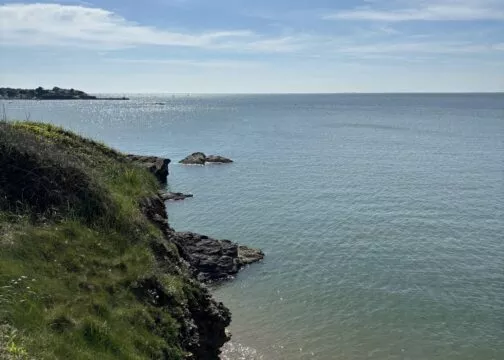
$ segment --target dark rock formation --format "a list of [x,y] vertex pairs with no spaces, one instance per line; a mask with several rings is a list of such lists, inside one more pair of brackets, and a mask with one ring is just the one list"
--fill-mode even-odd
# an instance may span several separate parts
[[196,152],[188,156],[182,160],[179,162],[183,164],[204,165],[206,161],[206,156],[205,154],[200,152]]
[[212,282],[225,280],[231,278],[238,273],[240,269],[247,265],[261,261],[264,257],[264,253],[260,250],[242,246],[228,240],[219,240],[211,238],[207,236],[189,232],[176,232],[168,225],[168,217],[163,199],[160,194],[159,197],[147,198],[140,204],[142,211],[157,227],[161,229],[168,242],[176,245],[180,255],[187,262],[196,278],[201,281],[206,282]]
[[180,163],[184,164],[197,165],[205,165],[205,163],[230,163],[234,162],[230,159],[222,156],[216,155],[211,155],[207,156],[203,153],[201,152],[197,152],[188,156],[179,162]]
[[143,199],[140,204],[140,207],[144,215],[155,225],[161,230],[166,238],[175,231],[168,225],[168,217],[163,199],[159,195],[154,197],[148,197]]
[[261,250],[249,248],[245,246],[240,246],[228,240],[217,240],[204,235],[197,234],[190,232],[174,233],[171,239],[177,246],[181,255],[192,267],[199,281],[210,282],[225,280],[230,278],[238,273],[240,269],[249,264],[260,261],[265,257]]
[[[212,297],[207,288],[203,287],[195,278],[190,279],[191,286],[185,286],[184,291],[189,301],[183,309],[177,308],[176,303],[171,296],[163,291],[163,288],[154,277],[153,279],[145,279],[138,283],[133,290],[138,299],[157,307],[165,309],[171,312],[174,318],[182,324],[180,331],[181,341],[186,351],[190,352],[195,360],[218,360],[221,347],[230,339],[226,329],[231,321],[230,311],[220,302],[218,302]],[[151,247],[157,260],[162,268],[169,268],[172,272],[175,265],[182,273],[191,269],[190,264],[183,262],[184,258],[171,249],[174,245],[180,250],[180,246],[173,242],[176,233],[169,227],[165,205],[161,196],[144,199],[140,205],[145,216],[161,229],[164,235],[164,239],[153,239]]]
[[180,339],[184,349],[192,354],[188,359],[207,360],[219,360],[220,349],[230,338],[225,329],[231,323],[231,313],[221,302],[216,302],[206,288],[196,281],[190,280],[190,285],[184,288],[188,301],[185,308],[180,308],[180,304],[169,294],[165,290],[157,278],[152,277],[140,280],[132,289],[138,300],[171,313],[173,317],[182,325],[180,329]]
[[165,201],[171,200],[178,201],[183,200],[187,198],[191,198],[194,196],[191,194],[186,194],[178,192],[161,192],[160,194],[161,198]]
[[[180,193],[165,193],[161,192],[155,197],[144,199],[140,205],[143,213],[162,231],[165,239],[154,239],[150,245],[160,266],[174,272],[173,266],[183,272],[189,270],[194,277],[192,278],[193,286],[185,288],[188,301],[186,308],[172,313],[183,325],[180,330],[181,340],[185,349],[193,355],[192,360],[218,360],[221,347],[230,339],[226,329],[231,321],[231,315],[229,311],[221,302],[217,302],[200,282],[214,282],[229,279],[238,273],[240,269],[249,264],[262,260],[264,256],[263,251],[239,245],[228,240],[217,240],[210,237],[189,232],[183,233],[176,232],[168,225],[168,217],[164,201],[169,198],[183,198],[193,196]],[[135,291],[138,298],[157,306],[165,308],[169,311],[172,307],[172,300],[154,280],[146,279]],[[150,162],[145,160],[139,162],[155,174],[154,168],[144,165]],[[138,162],[138,156],[130,155],[130,160]],[[166,175],[162,180],[166,181]]]
[[168,166],[171,161],[170,159],[161,158],[152,156],[142,156],[130,154],[126,157],[133,162],[147,169],[156,176],[157,179],[163,184],[167,184],[167,177],[169,174]]
[[206,157],[206,162],[213,163],[232,163],[233,161],[231,159],[223,157],[224,156],[214,155],[210,155]]

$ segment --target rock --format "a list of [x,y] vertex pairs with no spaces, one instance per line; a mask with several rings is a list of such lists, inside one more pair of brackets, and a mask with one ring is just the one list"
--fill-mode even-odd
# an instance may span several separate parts
[[183,308],[176,308],[180,305],[170,292],[169,293],[157,277],[150,276],[139,280],[132,284],[131,291],[138,300],[149,305],[154,308],[169,312],[181,324],[179,331],[184,349],[189,351],[192,355],[188,355],[186,359],[203,360],[219,359],[220,349],[230,338],[226,330],[231,321],[231,313],[223,304],[214,300],[208,289],[192,281],[185,291],[187,298],[187,302]]
[[139,205],[142,212],[148,219],[162,231],[164,235],[168,237],[168,235],[174,231],[169,227],[168,220],[168,216],[166,210],[165,204],[163,200],[159,194],[155,196],[151,197],[147,197],[141,200]]
[[156,157],[154,156],[142,156],[130,154],[126,156],[129,160],[147,169],[156,176],[157,179],[163,184],[167,184],[167,177],[169,174],[168,166],[171,161],[170,159]]
[[[174,318],[181,324],[179,331],[182,342],[182,348],[189,353],[186,359],[203,360],[218,359],[221,348],[225,342],[229,341],[230,337],[226,330],[231,320],[231,313],[222,303],[215,300],[207,288],[203,286],[195,279],[189,279],[191,286],[184,287],[184,292],[187,297],[187,303],[181,309],[172,295],[166,292],[156,277],[149,276],[139,279],[132,286],[132,292],[139,300],[147,303],[151,306],[173,313]],[[177,237],[175,231],[169,227],[165,204],[159,195],[150,198],[144,199],[141,203],[141,208],[146,217],[162,230],[163,237],[152,239],[150,244],[154,254],[162,269],[172,274],[186,274],[190,271],[194,272],[187,260],[179,255],[181,246],[172,242]],[[198,235],[197,240],[210,240],[206,236]]]
[[247,247],[247,246],[240,245],[238,248],[238,259],[242,266],[251,264],[259,261],[263,259],[264,257],[264,253],[260,250],[255,249]]
[[234,162],[230,159],[219,155],[211,155],[207,156],[203,153],[201,152],[197,152],[188,156],[179,162],[179,163],[186,164],[201,165],[205,165],[205,163],[230,163]]
[[178,246],[181,255],[191,266],[198,280],[205,282],[214,282],[228,279],[237,274],[240,269],[249,264],[260,261],[264,258],[264,253],[260,250],[238,245],[228,240],[217,240],[204,235],[196,234],[191,232],[173,233],[172,241]]
[[211,163],[232,163],[233,161],[231,159],[223,157],[224,156],[214,155],[209,155],[206,159],[205,161]]
[[205,154],[200,152],[196,152],[188,156],[187,157],[180,161],[180,163],[185,164],[204,165],[206,161],[206,156]]
[[187,198],[191,198],[194,196],[191,194],[186,194],[178,192],[160,192],[160,194],[161,198],[165,201],[171,200],[178,201],[183,200]]

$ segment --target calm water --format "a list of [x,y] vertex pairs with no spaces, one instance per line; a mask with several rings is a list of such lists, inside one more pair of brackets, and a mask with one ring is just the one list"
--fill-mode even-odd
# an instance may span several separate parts
[[184,96],[136,97],[126,102],[4,102],[9,116],[54,122],[103,141],[123,151],[164,156],[177,160],[194,151],[223,154],[237,161],[229,166],[185,167],[173,163],[169,186],[174,190],[194,193],[196,198],[169,205],[170,222],[177,230],[190,230],[263,248],[267,255],[265,262],[243,271],[236,280],[215,289],[215,295],[233,310],[233,339],[222,358],[227,360],[248,359],[332,359],[504,359],[504,95],[483,95],[342,95]]

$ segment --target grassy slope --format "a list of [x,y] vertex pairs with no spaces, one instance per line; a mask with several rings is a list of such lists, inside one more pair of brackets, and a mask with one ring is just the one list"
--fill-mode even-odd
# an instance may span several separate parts
[[[184,356],[180,339],[180,319],[183,306],[197,291],[175,267],[161,271],[148,244],[162,237],[161,232],[144,217],[138,205],[142,198],[155,195],[159,186],[152,175],[127,163],[122,155],[102,145],[49,125],[33,123],[0,123],[0,325],[4,324],[0,336],[0,357],[47,359],[137,359],[160,358],[178,359]],[[170,309],[158,307],[155,300],[147,301],[138,289],[145,279],[156,279],[170,299]],[[177,259],[176,248],[168,246],[168,251]]]

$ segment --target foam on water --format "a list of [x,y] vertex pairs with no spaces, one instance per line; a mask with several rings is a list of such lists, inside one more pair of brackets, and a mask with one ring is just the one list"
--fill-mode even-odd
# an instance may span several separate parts
[[257,350],[232,341],[226,343],[222,350],[222,353],[220,357],[221,360],[266,360],[263,356],[259,354]]

